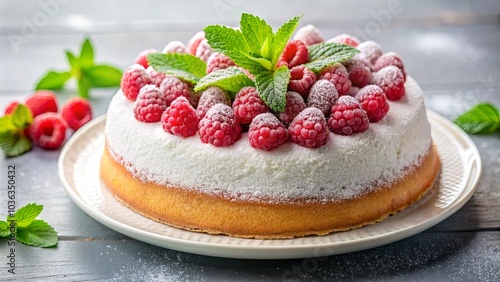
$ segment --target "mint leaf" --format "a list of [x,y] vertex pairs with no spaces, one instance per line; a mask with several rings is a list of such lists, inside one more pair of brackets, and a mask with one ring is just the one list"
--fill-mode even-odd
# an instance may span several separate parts
[[275,66],[289,39],[293,33],[299,22],[302,16],[297,16],[292,19],[280,27],[274,36],[272,43],[271,48],[273,52],[272,57],[272,65]]
[[360,52],[352,47],[352,51],[351,49],[342,50],[330,56],[322,58],[319,59],[314,61],[310,61],[309,63],[305,64],[306,67],[310,69],[314,72],[317,73],[321,71],[322,69],[326,67],[343,61],[351,58],[356,54]]
[[9,136],[0,135],[0,147],[4,153],[6,157],[14,157],[22,154],[32,149],[32,144],[30,140],[25,136],[19,132],[19,133]]
[[67,80],[71,78],[71,73],[66,71],[62,72],[54,71],[50,71],[44,75],[39,81],[36,85],[35,88],[36,90],[45,89],[51,90],[60,89],[63,87]]
[[10,236],[10,230],[9,230],[7,222],[3,221],[0,221],[0,238],[5,238]]
[[112,66],[106,65],[95,65],[88,68],[84,70],[84,74],[88,79],[90,83],[93,87],[112,87],[119,86],[121,82],[122,75],[122,71]]
[[31,112],[27,107],[22,104],[19,104],[14,111],[12,116],[12,120],[14,125],[17,129],[23,130],[29,127],[33,121],[33,117]]
[[86,68],[91,66],[94,65],[94,50],[89,38],[86,38],[83,43],[81,48],[79,60],[80,63],[83,68]]
[[91,86],[91,84],[89,80],[86,76],[81,76],[78,80],[78,92],[80,97],[88,99],[89,97],[89,90]]
[[79,71],[80,68],[80,66],[81,68],[79,59],[69,50],[67,50],[65,51],[69,64],[70,64],[72,73],[75,74],[74,72]]
[[18,228],[22,228],[26,227],[32,223],[38,215],[42,212],[43,208],[43,206],[42,205],[38,205],[34,203],[31,203],[19,209],[15,212],[14,216],[17,221],[17,224]]
[[262,47],[266,45],[265,41],[266,42],[272,41],[273,35],[272,28],[262,19],[256,16],[249,14],[243,13],[241,17],[240,24],[240,29],[249,47],[250,51],[264,57],[268,57],[262,51]]
[[277,112],[284,112],[286,104],[286,94],[288,85],[290,78],[290,71],[286,66],[282,66],[273,72],[263,73],[256,76],[255,81],[256,87],[262,100],[273,110]]
[[49,224],[42,220],[33,220],[29,226],[23,228],[19,227],[17,228],[16,239],[20,242],[27,245],[41,247],[53,247],[57,245],[57,233]]
[[500,116],[499,109],[493,105],[489,103],[482,103],[475,106],[471,109],[457,118],[454,122],[465,131],[470,134],[479,134],[494,133],[500,129]]
[[206,63],[199,58],[190,54],[176,54],[178,53],[165,54],[157,53],[147,54],[148,63],[157,71],[162,72],[172,75],[177,76],[195,85],[197,81],[206,74]]
[[231,93],[236,93],[242,88],[246,86],[254,86],[254,82],[244,73],[237,67],[229,67],[225,69],[219,69],[214,71],[200,79],[193,90],[200,91],[212,86],[217,86]]
[[323,42],[321,43],[315,44],[308,47],[309,60],[314,61],[328,57],[333,56],[342,51],[350,51],[356,54],[360,51],[353,47],[346,44],[342,44],[330,42]]

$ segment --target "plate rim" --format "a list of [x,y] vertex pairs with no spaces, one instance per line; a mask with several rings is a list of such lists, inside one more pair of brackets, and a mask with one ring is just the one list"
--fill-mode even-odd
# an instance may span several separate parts
[[[385,233],[358,239],[351,243],[342,245],[337,242],[316,244],[310,242],[306,244],[276,245],[239,245],[209,242],[201,242],[167,236],[139,229],[108,216],[85,201],[78,193],[76,188],[72,187],[66,178],[64,162],[76,142],[90,130],[106,121],[106,114],[93,119],[79,130],[68,140],[59,154],[58,163],[58,173],[66,191],[74,203],[88,215],[105,226],[134,239],[157,246],[174,250],[203,255],[229,258],[246,259],[283,259],[317,257],[322,256],[316,254],[318,249],[330,248],[328,255],[334,255],[374,248],[401,240],[422,232],[427,229],[441,222],[463,207],[467,201],[471,198],[475,191],[482,172],[482,161],[477,147],[470,137],[456,125],[444,117],[428,109],[427,114],[432,129],[434,122],[449,130],[448,131],[460,145],[466,144],[469,151],[469,162],[463,174],[468,173],[466,181],[460,188],[460,194],[444,211],[415,225]],[[475,168],[475,173],[469,172],[469,167]],[[246,240],[267,241],[256,239],[240,239]],[[210,235],[206,236],[226,236],[224,235]],[[191,231],[179,230],[185,232],[193,232]],[[299,238],[283,240],[295,240]]]

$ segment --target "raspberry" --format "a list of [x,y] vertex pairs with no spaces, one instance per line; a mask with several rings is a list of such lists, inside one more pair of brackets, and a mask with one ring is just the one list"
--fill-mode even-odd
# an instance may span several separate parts
[[370,122],[377,122],[384,118],[390,108],[385,95],[382,89],[375,85],[368,85],[359,90],[355,97],[358,100],[362,107],[366,112]]
[[195,109],[191,106],[188,100],[184,97],[180,96],[173,101],[163,114],[161,118],[162,128],[167,132],[174,135],[186,138],[195,134],[198,128],[198,120]]
[[234,101],[232,106],[236,116],[237,120],[240,124],[250,124],[254,118],[258,115],[262,113],[266,113],[269,111],[267,106],[259,96],[257,90],[253,87],[243,87],[237,94]]
[[121,81],[121,89],[124,95],[131,101],[135,101],[140,90],[144,86],[151,83],[151,79],[145,70],[143,66],[138,64],[134,64],[126,69],[123,74]]
[[325,118],[324,114],[318,109],[314,107],[305,109],[296,116],[290,125],[288,129],[290,138],[293,142],[305,147],[313,148],[317,148],[322,146],[326,144],[328,140],[329,132],[327,124]]
[[309,60],[308,51],[307,47],[302,41],[298,40],[295,40],[288,42],[283,51],[277,63],[277,68],[284,65],[288,67],[288,68],[292,68],[299,65],[307,63]]
[[166,76],[162,81],[159,87],[160,90],[163,94],[164,99],[168,106],[178,97],[183,96],[189,99],[191,94],[191,90],[188,84],[184,82],[178,78],[174,76]]
[[284,143],[288,140],[289,136],[288,132],[284,125],[271,113],[262,113],[255,117],[250,125],[248,133],[249,142],[252,147],[265,150],[270,150]]
[[349,34],[343,33],[344,34],[340,34],[328,40],[327,42],[331,42],[345,44],[349,45],[353,47],[358,47],[356,46],[360,43],[359,39],[354,36]]
[[219,103],[210,108],[210,109],[198,125],[200,138],[203,143],[209,143],[218,147],[225,146],[229,146],[235,143],[241,136],[242,129],[239,123],[237,122],[236,117],[231,107],[225,104]]
[[404,82],[404,75],[402,71],[398,67],[394,66],[388,66],[383,68],[374,74],[372,78],[372,83],[380,87],[384,92],[387,98],[392,101],[396,101],[400,99],[404,96],[405,92]]
[[150,66],[145,70],[149,76],[152,84],[154,84],[159,87],[163,79],[167,76],[165,73],[159,72],[155,70]]
[[349,79],[353,85],[359,87],[363,87],[370,83],[371,77],[371,71],[368,62],[358,57],[354,57],[344,63],[345,66],[349,74]]
[[77,130],[92,119],[92,115],[91,106],[89,102],[85,99],[78,97],[74,97],[67,102],[62,108],[61,112],[61,116],[66,120],[70,128],[76,131]]
[[41,147],[47,149],[54,150],[60,148],[66,137],[67,123],[59,114],[51,112],[47,112],[36,116],[33,120],[33,122],[29,128],[29,134],[34,142]]
[[201,120],[213,105],[220,103],[222,103],[227,105],[231,105],[231,99],[225,91],[218,87],[211,87],[202,92],[198,105],[196,109],[197,117]]
[[153,53],[158,53],[158,50],[154,49],[148,49],[139,53],[135,60],[135,63],[138,64],[142,65],[145,69],[146,68],[150,65],[149,64],[147,60],[147,55]]
[[165,100],[162,91],[157,87],[153,85],[145,85],[140,91],[134,104],[134,112],[135,118],[139,121],[147,123],[156,122],[160,121],[163,113],[166,109],[168,105]]
[[383,54],[381,53],[383,53],[379,44],[373,41],[365,41],[361,43],[356,47],[361,53],[360,56],[368,61],[372,64],[374,64],[377,58]]
[[223,54],[219,53],[213,53],[208,59],[206,72],[207,74],[211,73],[211,72],[219,69],[223,69],[227,68],[231,66],[235,66],[235,64],[233,60]]
[[187,53],[185,45],[182,42],[178,41],[171,41],[165,46],[162,52],[162,53],[166,54],[173,53],[183,54]]
[[403,62],[400,56],[397,54],[393,52],[388,52],[383,54],[375,61],[375,62],[373,66],[373,71],[376,72],[385,67],[390,65],[398,67],[402,71],[406,81],[406,74]]
[[332,107],[331,112],[330,118],[328,120],[329,129],[337,134],[346,135],[350,135],[354,133],[358,133],[363,132],[367,130],[369,126],[369,120],[367,114],[361,107],[360,103],[354,97],[348,96],[342,96],[337,100],[336,104]]
[[196,50],[195,56],[198,57],[204,61],[207,62],[209,57],[215,52],[213,50],[208,43],[207,39],[203,39],[199,44]]
[[57,112],[58,108],[55,94],[51,91],[43,90],[39,90],[32,95],[27,98],[25,102],[25,106],[29,108],[33,116],[34,117],[47,112]]
[[328,80],[333,84],[334,84],[338,92],[339,96],[347,95],[351,86],[351,82],[349,79],[349,75],[345,67],[339,63],[335,64],[327,67],[321,70],[320,74],[318,79],[324,79]]
[[4,114],[7,115],[12,114],[15,110],[19,104],[19,102],[17,101],[13,101],[9,103],[5,109],[5,110]]
[[290,91],[289,90],[286,94],[286,104],[285,111],[280,113],[279,114],[279,119],[286,125],[290,124],[295,117],[303,110],[306,108],[305,102],[304,101],[301,95],[296,92]]
[[322,111],[322,113],[326,116],[330,114],[332,106],[338,98],[338,93],[334,85],[330,81],[322,79],[323,80],[319,80],[312,86],[308,96],[307,105],[309,107],[315,107]]
[[205,35],[203,31],[199,31],[190,39],[186,48],[186,50],[189,54],[196,55],[196,51],[198,47],[198,46],[203,39],[205,39]]
[[288,87],[289,90],[294,91],[300,94],[304,97],[307,97],[309,91],[312,86],[316,81],[316,76],[311,70],[301,65],[294,67],[290,70],[290,75],[291,75]]
[[323,37],[320,33],[318,29],[312,25],[308,25],[303,27],[298,30],[297,31],[294,37],[294,40],[299,40],[303,42],[306,46],[308,46],[323,42],[325,41]]

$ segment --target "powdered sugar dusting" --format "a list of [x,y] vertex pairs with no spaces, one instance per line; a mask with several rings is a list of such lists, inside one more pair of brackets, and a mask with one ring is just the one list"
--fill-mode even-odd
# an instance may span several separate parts
[[108,146],[116,155],[116,160],[124,164],[137,178],[162,184],[172,184],[207,193],[238,200],[257,201],[261,199],[272,199],[277,202],[288,202],[299,198],[317,201],[326,201],[352,198],[369,191],[374,187],[399,179],[402,171],[418,163],[431,145],[430,128],[426,115],[422,93],[417,83],[409,77],[406,83],[407,95],[397,102],[390,102],[391,109],[384,119],[374,124],[365,132],[349,136],[334,135],[330,133],[330,141],[324,146],[314,149],[305,148],[291,142],[287,142],[271,151],[256,150],[249,145],[246,132],[234,145],[227,147],[216,147],[201,142],[198,136],[182,138],[165,133],[159,123],[153,124],[140,123],[132,115],[133,102],[127,100],[120,92],[113,98],[108,111],[105,133]]

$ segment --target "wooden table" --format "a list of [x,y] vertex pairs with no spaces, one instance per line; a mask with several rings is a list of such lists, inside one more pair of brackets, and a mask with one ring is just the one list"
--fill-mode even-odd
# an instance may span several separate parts
[[[198,30],[210,23],[236,25],[241,12],[256,13],[275,26],[296,15],[304,14],[301,24],[312,23],[327,37],[346,32],[379,42],[385,51],[395,51],[403,57],[408,73],[418,81],[424,90],[427,107],[452,120],[477,102],[488,101],[500,107],[500,52],[499,1],[351,1],[336,3],[328,1],[272,1],[240,1],[234,0],[196,1],[142,1],[135,3],[120,1],[53,1],[3,1],[0,5],[0,109],[4,108],[9,101],[30,95],[37,80],[47,68],[65,69],[66,65],[63,50],[67,48],[76,50],[85,35],[89,35],[97,49],[97,61],[112,63],[122,68],[129,66],[140,51],[150,48],[162,49],[167,42],[174,40],[186,41]],[[0,240],[0,280],[108,280],[112,281],[257,280],[313,280],[496,281],[500,280],[500,139],[498,134],[471,136],[480,151],[484,170],[475,194],[463,208],[441,223],[422,233],[392,244],[364,251],[324,258],[284,260],[241,260],[201,256],[160,248],[128,238],[93,220],[73,203],[65,192],[57,173],[58,151],[47,151],[37,148],[19,157],[1,160],[0,183],[6,183],[7,166],[15,164],[17,171],[17,207],[33,202],[45,205],[41,218],[52,224],[60,235],[57,248],[43,249],[16,244],[16,275],[8,274],[6,268],[8,247],[5,240]],[[105,113],[114,89],[93,89],[91,101],[96,117]],[[7,213],[6,187],[2,184],[0,190],[0,217]],[[58,93],[61,103],[76,93],[73,85]],[[20,35],[23,40],[14,44],[13,35]]]

